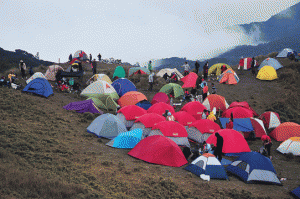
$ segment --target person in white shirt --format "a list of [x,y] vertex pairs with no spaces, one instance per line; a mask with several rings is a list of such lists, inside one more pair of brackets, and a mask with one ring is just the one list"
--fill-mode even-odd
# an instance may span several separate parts
[[153,87],[153,83],[154,79],[153,81],[154,77],[153,79],[154,75],[154,72],[151,72],[150,76],[149,74],[149,89],[147,90],[152,91]]
[[188,75],[189,73],[190,67],[186,61],[185,64],[181,67],[184,67],[184,76]]

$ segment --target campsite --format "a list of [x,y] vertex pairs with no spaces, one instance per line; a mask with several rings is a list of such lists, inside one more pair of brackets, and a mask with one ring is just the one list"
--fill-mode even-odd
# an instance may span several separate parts
[[[186,136],[174,138],[171,134],[176,130],[190,126],[190,120],[195,128],[203,128],[205,124],[197,124],[201,119],[195,120],[193,114],[194,108],[186,106],[181,110],[187,102],[180,102],[181,97],[175,98],[174,103],[179,104],[169,108],[174,113],[175,117],[183,117],[182,121],[172,123],[164,121],[164,116],[155,123],[153,118],[141,118],[147,111],[140,107],[147,107],[149,113],[164,113],[164,107],[154,109],[151,103],[144,103],[146,99],[151,102],[155,95],[168,83],[161,76],[154,76],[154,82],[153,91],[148,91],[148,71],[136,72],[141,69],[129,69],[133,66],[118,64],[98,63],[98,74],[104,74],[97,77],[95,89],[107,93],[105,97],[96,95],[91,88],[84,91],[88,86],[88,82],[93,75],[91,65],[83,62],[83,68],[85,72],[82,78],[82,93],[63,92],[58,89],[54,81],[40,80],[39,85],[47,86],[52,89],[41,92],[39,86],[33,87],[38,90],[36,94],[26,93],[23,89],[27,87],[25,79],[18,78],[16,82],[24,87],[20,89],[14,89],[6,87],[1,87],[1,132],[0,136],[1,178],[1,195],[5,198],[292,198],[291,191],[299,186],[299,172],[300,156],[294,155],[290,153],[284,154],[276,150],[285,139],[277,142],[272,136],[272,162],[280,185],[265,183],[247,183],[235,175],[227,171],[223,167],[213,155],[200,156],[203,160],[215,164],[211,168],[219,167],[223,171],[215,178],[211,173],[211,180],[207,181],[190,172],[193,168],[184,168],[192,163],[181,159],[182,164],[165,166],[159,159],[153,161],[158,163],[147,163],[153,159],[147,156],[151,153],[158,154],[154,147],[150,147],[153,142],[147,140],[158,138],[164,140],[162,146],[167,145],[178,148],[167,158],[171,162],[182,153],[176,143],[180,145],[194,146],[195,141],[188,140]],[[294,62],[287,58],[277,59],[283,67],[278,69],[275,80],[261,80],[253,76],[250,70],[238,71],[238,63],[230,67],[237,74],[239,81],[235,84],[220,83],[216,80],[208,81],[210,93],[212,81],[217,89],[217,94],[224,97],[229,106],[233,102],[248,102],[249,106],[259,115],[267,111],[272,111],[279,114],[281,123],[288,122],[300,124],[299,109],[299,89],[299,62]],[[134,119],[138,119],[144,127],[143,133],[140,129],[142,125],[136,125],[135,131],[136,135],[149,137],[137,141],[136,137],[130,135],[131,130],[126,132],[126,127],[133,126],[134,122],[127,121],[124,116],[137,111],[141,114]],[[114,128],[106,125],[105,129],[93,133],[98,124],[92,123],[104,115],[111,121],[117,120],[125,122]],[[246,139],[238,132],[235,137],[239,137],[252,151],[258,151],[263,144],[258,137],[254,140]],[[44,79],[40,73],[47,74],[48,67],[42,65],[34,69],[37,74],[38,79]],[[277,53],[255,57],[259,64],[268,58],[276,58]],[[122,143],[129,139],[137,147],[132,149],[122,148]],[[112,82],[114,89],[106,86],[108,81],[113,79],[114,75],[125,76]],[[162,95],[156,99],[163,100],[162,104],[170,103],[169,95]],[[79,101],[87,101],[76,110],[66,110],[72,106],[78,106]],[[227,160],[232,162],[236,160],[237,156],[222,156]],[[67,62],[58,65],[65,70],[70,66]],[[140,102],[139,107],[126,110],[122,108],[133,106]],[[119,140],[110,140],[118,134],[122,134]],[[231,130],[225,129],[217,129],[221,134]],[[233,144],[225,149],[235,150]],[[260,161],[263,156],[259,154],[256,161]],[[105,126],[106,119],[98,122]],[[180,92],[174,92],[175,96],[182,96]],[[116,112],[119,104],[121,108],[122,112]],[[299,145],[295,144],[294,148],[299,151]],[[185,84],[178,81],[179,88]],[[148,147],[149,151],[140,153]],[[242,160],[250,157],[240,156]],[[1,76],[6,75],[10,72],[6,71]],[[286,144],[281,146],[283,151]],[[128,86],[122,88],[123,83]],[[28,85],[33,84],[31,79]],[[295,139],[286,142],[291,143]],[[208,105],[213,106],[210,101]]]

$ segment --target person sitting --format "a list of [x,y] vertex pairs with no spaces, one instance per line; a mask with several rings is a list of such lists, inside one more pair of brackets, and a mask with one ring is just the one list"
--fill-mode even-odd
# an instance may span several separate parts
[[171,112],[168,112],[168,115],[166,119],[168,121],[175,121],[175,117],[173,116]]
[[207,118],[208,119],[214,122],[216,119],[216,118],[213,111],[212,110]]
[[165,80],[166,81],[171,77],[166,73],[163,75],[163,77]]
[[8,78],[10,82],[10,83],[14,83],[16,78],[16,76],[14,72],[15,71],[10,71],[9,75],[8,73]]
[[75,82],[73,86],[73,89],[76,94],[78,92],[81,91],[80,88],[80,84],[77,82]]
[[263,143],[264,148],[267,152],[267,156],[271,159],[269,160],[272,160],[271,152],[271,148],[272,144],[271,139],[268,135],[263,135],[261,138],[261,139]]
[[171,75],[171,78],[172,82],[177,82],[178,80],[177,76],[174,71]]
[[64,84],[64,82],[59,81],[58,87],[60,90],[60,91],[64,92],[62,91],[70,92],[70,88]]
[[184,100],[187,100],[188,102],[191,101],[191,96],[187,89],[184,91]]
[[205,140],[203,143],[203,153],[209,153],[213,154],[213,151],[211,146],[208,142],[207,144]]

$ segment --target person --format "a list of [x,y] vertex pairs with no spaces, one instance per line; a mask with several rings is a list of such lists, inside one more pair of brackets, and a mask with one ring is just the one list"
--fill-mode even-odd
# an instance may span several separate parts
[[255,62],[256,63],[254,56],[252,59],[251,66],[252,75],[255,76],[256,76],[256,69],[255,64],[256,66]]
[[224,65],[222,65],[221,70],[221,74],[225,72],[227,69],[228,68]]
[[8,74],[8,78],[10,82],[10,83],[14,83],[15,82],[16,76],[13,70],[9,72],[11,73]]
[[33,70],[33,66],[30,66],[29,73],[30,77],[31,76],[34,74]]
[[210,144],[208,142],[207,144],[205,140],[203,143],[203,153],[211,153],[212,155],[212,148]]
[[196,97],[197,95],[197,91],[196,87],[193,87],[191,91],[191,95]]
[[165,114],[164,112],[163,117],[167,118],[169,110],[165,110]]
[[184,100],[190,101],[191,96],[187,89],[185,89],[184,94]]
[[186,147],[183,147],[182,151],[187,161],[188,161],[192,154],[190,150],[190,148],[185,146]]
[[208,60],[203,67],[204,80],[207,80],[208,74],[208,62],[209,64]]
[[167,81],[170,76],[166,73],[163,75],[163,78]]
[[0,86],[5,86],[6,84],[5,76],[2,76],[0,80]]
[[81,72],[83,70],[82,63],[80,60],[78,63],[78,70]]
[[69,57],[69,62],[73,61],[72,60],[72,54],[70,54]]
[[216,118],[213,111],[212,110],[207,118],[209,120],[213,121],[213,123],[216,119]]
[[55,76],[57,84],[59,83],[59,80],[60,82],[62,78],[61,75],[62,70],[58,70]]
[[178,81],[177,76],[175,72],[174,71],[171,75],[171,78],[172,82],[177,82]]
[[208,87],[206,83],[202,84],[204,85],[202,92],[203,100],[201,101],[204,101],[206,99],[208,90]]
[[212,94],[216,94],[216,90],[217,91],[215,86],[213,82],[212,85]]
[[198,74],[200,66],[199,61],[198,63],[198,59],[195,64],[196,74]]
[[216,148],[215,146],[214,154],[219,161],[221,162],[222,158],[222,154],[223,142],[224,142],[223,138],[219,133],[215,133],[215,135],[217,139]]
[[101,54],[99,52],[98,57],[100,63],[101,60]]
[[92,61],[92,55],[90,53],[89,58],[90,64]]
[[73,90],[74,80],[73,78],[70,78],[69,83],[69,87],[70,85],[71,90]]
[[171,112],[168,112],[166,120],[169,121],[175,121],[175,117],[173,116]]
[[226,129],[233,129],[233,122],[232,118],[229,118],[229,122],[227,123],[226,124]]
[[151,60],[150,60],[148,64],[148,69],[151,73],[153,69],[153,68]]
[[19,66],[20,68],[22,79],[26,78],[26,71],[25,73],[26,69],[26,64],[22,61],[24,60],[20,60]]
[[78,82],[74,82],[73,89],[75,93],[81,91],[80,86],[80,84]]
[[188,75],[189,74],[190,66],[189,67],[188,62],[184,62],[186,63],[182,66],[180,67],[184,67],[184,76]]
[[271,139],[268,135],[263,135],[261,138],[264,147],[267,152],[267,156],[272,160],[271,152],[271,148],[272,144]]
[[153,87],[154,76],[154,72],[151,72],[149,76],[149,89],[147,90],[152,91]]
[[169,95],[170,95],[170,105],[173,106],[173,102],[175,97],[174,95],[175,95],[173,90],[172,90]]
[[97,69],[96,71],[97,66],[96,59],[94,59],[92,63],[93,70],[93,74],[94,76],[97,72]]
[[244,62],[243,56],[242,56],[239,62],[238,70],[241,71],[240,74],[243,74],[244,66],[243,68]]
[[203,113],[202,114],[202,119],[206,119],[208,115],[208,110],[204,109]]

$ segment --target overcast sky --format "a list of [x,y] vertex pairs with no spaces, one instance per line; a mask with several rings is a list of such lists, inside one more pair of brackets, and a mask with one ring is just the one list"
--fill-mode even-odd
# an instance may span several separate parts
[[59,57],[61,62],[66,62],[70,53],[74,54],[78,50],[83,50],[95,58],[99,52],[103,58],[113,58],[132,63],[140,62],[142,66],[147,60],[174,57],[185,57],[192,60],[210,58],[237,45],[244,44],[251,44],[250,40],[242,34],[240,29],[229,30],[225,28],[237,24],[265,21],[275,14],[299,2],[300,0],[191,0],[184,1],[180,0],[99,0],[95,1],[89,0],[49,0],[45,1],[29,0],[0,0],[0,47],[6,50],[22,49],[35,55],[38,51],[41,59],[49,61],[58,62]]

